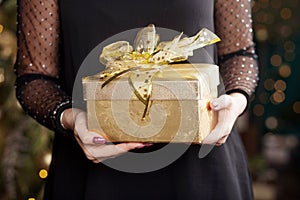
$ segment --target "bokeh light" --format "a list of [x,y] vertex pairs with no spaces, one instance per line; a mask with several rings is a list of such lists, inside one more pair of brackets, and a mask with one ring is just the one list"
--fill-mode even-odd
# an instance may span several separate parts
[[283,91],[277,90],[277,91],[273,93],[272,98],[272,103],[275,104],[282,103],[285,99],[285,93]]
[[288,52],[294,52],[296,47],[295,43],[292,41],[286,41],[284,44],[284,50]]
[[264,88],[269,91],[272,91],[274,88],[275,81],[272,79],[268,79],[264,81]]
[[259,117],[263,115],[264,113],[264,106],[260,104],[256,104],[253,108],[253,111],[255,115]]
[[282,57],[280,55],[276,54],[272,56],[270,60],[271,64],[272,65],[276,67],[280,66],[282,63]]
[[293,111],[298,114],[300,114],[300,101],[296,101],[293,105]]
[[268,38],[268,32],[266,28],[260,28],[256,30],[256,38],[257,40],[262,42],[267,40]]
[[278,125],[278,121],[275,117],[271,116],[267,118],[265,122],[266,127],[269,129],[276,129]]
[[50,153],[48,153],[44,155],[44,163],[48,166],[49,166],[52,158],[52,154]]
[[39,177],[43,179],[45,179],[48,175],[48,174],[47,170],[43,169],[42,168],[39,172]]
[[277,80],[274,85],[274,88],[277,90],[285,91],[287,86],[286,87],[286,82],[282,80]]
[[291,9],[287,8],[282,8],[280,12],[281,19],[282,18],[285,20],[290,19],[292,17],[292,13]]
[[292,27],[288,25],[282,25],[279,30],[280,30],[280,33],[282,37],[287,38],[291,36],[293,32]]
[[292,72],[291,73],[291,69],[290,66],[286,65],[282,65],[281,67],[280,65],[279,72],[280,76],[284,78],[286,78],[290,76]]

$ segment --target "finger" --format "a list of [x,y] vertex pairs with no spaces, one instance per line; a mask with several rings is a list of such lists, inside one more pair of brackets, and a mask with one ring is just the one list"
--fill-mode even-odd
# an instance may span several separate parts
[[95,144],[104,144],[106,141],[101,135],[95,132],[89,131],[87,128],[87,118],[85,113],[79,113],[76,118],[75,129],[76,136],[77,134],[82,142],[83,143],[87,145],[90,144],[90,145]]
[[221,138],[229,135],[233,127],[237,117],[233,112],[232,109],[223,109],[218,112],[218,122],[214,130],[221,133],[218,135],[222,136],[218,138],[220,139]]
[[142,148],[146,146],[150,146],[153,144],[141,143],[135,143],[131,142],[133,143],[123,143],[116,145],[116,147],[121,149],[126,152],[134,149],[138,149]]
[[75,123],[75,128],[79,133],[82,132],[86,132],[88,131],[87,126],[87,118],[85,113],[80,113],[76,116]]
[[81,133],[80,136],[81,141],[86,145],[101,145],[105,143],[106,143],[106,139],[102,137],[99,133],[88,131],[84,132],[86,133]]
[[222,138],[230,134],[232,128],[234,123],[235,119],[231,114],[230,110],[225,109],[218,111],[218,122],[214,129],[211,132],[204,140],[203,143],[206,144],[210,144],[214,145]]
[[220,97],[215,99],[210,102],[210,106],[214,111],[218,111],[222,109],[230,107],[232,103],[232,99],[231,98],[229,95],[221,95]]
[[129,151],[130,150],[137,148],[143,148],[145,145],[142,143],[120,143],[122,144],[112,145],[114,144],[110,145],[105,144],[101,146],[96,146],[89,148],[88,149],[89,154],[92,155],[95,159],[96,157],[98,161],[102,161],[106,159],[113,158],[120,155],[125,153]]
[[217,141],[216,145],[219,146],[225,143],[229,135],[227,135],[223,137],[218,141]]
[[215,145],[219,140],[222,136],[222,132],[218,130],[213,130],[203,141],[202,143],[204,144],[208,144]]

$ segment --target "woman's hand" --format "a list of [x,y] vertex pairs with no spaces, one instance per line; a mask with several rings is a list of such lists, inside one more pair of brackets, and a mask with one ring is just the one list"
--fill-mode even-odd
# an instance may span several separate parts
[[229,95],[223,95],[218,98],[211,101],[210,105],[213,111],[218,111],[218,113],[217,124],[210,134],[204,139],[203,143],[208,144],[220,145],[225,143],[233,127],[236,120],[246,107],[247,103],[247,99],[246,98],[243,94],[239,93],[233,93]]
[[127,152],[133,149],[142,148],[150,144],[136,143],[121,143],[116,145],[110,144],[105,144],[106,140],[97,133],[89,131],[87,128],[87,120],[86,113],[81,110],[72,108],[71,109],[67,109],[63,112],[61,121],[65,128],[73,130],[76,139],[79,144],[83,150],[87,158],[95,163],[98,163],[107,159],[112,158]]

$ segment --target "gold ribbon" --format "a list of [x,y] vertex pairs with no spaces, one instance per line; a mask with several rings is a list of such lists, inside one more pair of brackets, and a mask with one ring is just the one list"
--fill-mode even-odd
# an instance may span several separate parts
[[156,73],[163,69],[168,64],[187,60],[189,56],[193,56],[193,51],[203,47],[220,41],[220,38],[206,28],[201,29],[195,36],[181,38],[183,33],[180,34],[174,37],[173,41],[162,42],[158,43],[160,35],[156,34],[155,26],[151,24],[138,32],[134,42],[133,48],[127,41],[118,41],[104,47],[100,56],[99,59],[102,64],[106,65],[106,69],[100,74],[100,78],[105,80],[101,87],[103,88],[110,82],[123,75],[129,73],[128,81],[135,95],[145,106],[142,118],[144,121],[150,106],[150,99],[152,92],[152,80]]

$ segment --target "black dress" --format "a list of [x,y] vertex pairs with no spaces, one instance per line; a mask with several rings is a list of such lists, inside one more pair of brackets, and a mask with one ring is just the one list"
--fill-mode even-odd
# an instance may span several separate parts
[[[252,37],[250,3],[246,0],[201,0],[166,0],[139,1],[107,0],[62,0],[58,2],[54,0],[44,1],[30,0],[23,0],[18,2],[19,20],[19,43],[18,61],[16,66],[17,80],[17,96],[25,111],[42,124],[55,131],[52,160],[45,190],[45,199],[70,199],[74,200],[113,199],[228,199],[252,199],[252,189],[250,176],[248,170],[246,157],[242,143],[237,132],[233,130],[224,146],[216,147],[205,157],[201,159],[198,156],[200,145],[193,145],[178,159],[166,167],[155,171],[144,173],[127,173],[112,169],[103,164],[94,164],[87,159],[72,134],[64,130],[59,123],[59,116],[63,110],[72,106],[72,91],[77,72],[82,62],[92,49],[107,38],[118,33],[126,30],[145,26],[152,23],[159,27],[167,28],[179,31],[191,36],[204,27],[216,32],[223,41],[217,45],[206,48],[210,55],[219,65],[227,93],[234,92],[240,92],[248,97],[254,90],[257,80],[257,67],[254,55]],[[162,146],[154,145],[141,151],[154,151]]]

